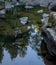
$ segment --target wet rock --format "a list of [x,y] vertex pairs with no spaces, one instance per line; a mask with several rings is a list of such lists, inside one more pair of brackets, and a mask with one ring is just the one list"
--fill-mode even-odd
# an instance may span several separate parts
[[0,11],[0,15],[4,15],[5,13],[5,9],[1,10]]
[[3,10],[0,10],[0,18],[5,18],[5,16],[6,12],[4,8]]
[[20,6],[21,5],[18,1],[17,3],[16,1],[15,6]]
[[49,14],[43,13],[42,17],[44,18],[49,17]]
[[55,57],[56,55],[56,32],[55,28],[42,28],[42,32],[43,38],[47,46],[48,51],[50,55]]
[[20,23],[24,25],[28,22],[28,17],[24,17],[20,18]]
[[49,18],[48,17],[46,18],[41,19],[41,21],[45,26],[48,22],[48,20]]

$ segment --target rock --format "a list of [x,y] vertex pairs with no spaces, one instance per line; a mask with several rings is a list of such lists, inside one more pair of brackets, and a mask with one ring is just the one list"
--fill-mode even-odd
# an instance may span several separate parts
[[5,13],[5,9],[1,10],[0,11],[0,15],[4,15]]
[[56,19],[56,12],[50,12],[50,16],[53,16],[54,19]]
[[43,20],[42,18],[41,21],[44,25],[48,23],[49,18],[49,14],[44,13],[42,16]]
[[30,5],[26,5],[25,8],[28,9],[32,9],[34,7]]
[[47,46],[48,51],[50,55],[56,57],[56,30],[52,28],[42,28],[42,31],[43,39],[45,42]]
[[16,1],[15,6],[17,6],[21,5],[18,1],[17,3]]
[[5,7],[5,2],[0,1],[0,10],[4,9]]
[[27,26],[27,30],[30,30],[31,28],[31,26]]
[[43,13],[43,10],[38,10],[37,13]]
[[41,19],[41,21],[44,25],[48,24],[48,22],[49,18],[48,17],[46,18]]
[[0,10],[0,18],[5,18],[5,16],[6,12],[4,8],[3,10]]
[[50,3],[51,3],[56,0],[20,0],[18,1],[22,2],[26,4],[30,4],[34,6],[37,5],[39,5],[43,7],[48,7]]
[[50,9],[48,10],[56,11],[56,1],[54,0],[55,1],[51,2],[48,8]]
[[44,18],[49,17],[49,14],[43,13],[42,17]]
[[20,19],[20,24],[21,22],[24,26],[28,21],[28,17],[23,17],[21,18]]
[[49,31],[49,32],[53,38],[54,41],[56,41],[56,31],[54,29],[48,28],[47,27],[47,31]]

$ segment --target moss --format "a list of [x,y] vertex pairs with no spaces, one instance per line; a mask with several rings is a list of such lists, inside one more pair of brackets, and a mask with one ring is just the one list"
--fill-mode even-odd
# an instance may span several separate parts
[[[1,26],[0,25],[0,30],[1,30],[0,34],[6,34],[4,35],[9,34],[11,35],[14,34],[15,29],[18,27],[22,32],[22,33],[26,31],[27,31],[27,26],[32,24],[36,25],[39,24],[37,25],[41,27],[42,24],[41,23],[42,14],[38,14],[37,11],[38,10],[43,9],[45,13],[49,13],[48,9],[43,7],[38,6],[34,6],[34,8],[30,9],[25,9],[24,6],[26,5],[21,5],[23,6],[16,7],[10,10],[7,10],[6,13],[6,19],[5,23]],[[24,25],[21,24],[19,20],[20,17],[24,17],[24,16],[28,17],[30,22],[28,24]]]

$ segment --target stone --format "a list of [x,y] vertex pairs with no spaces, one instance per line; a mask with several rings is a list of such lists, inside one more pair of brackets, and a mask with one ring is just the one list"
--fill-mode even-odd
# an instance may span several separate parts
[[5,9],[1,10],[0,11],[0,15],[4,15],[5,13]]
[[33,6],[27,5],[25,7],[26,9],[30,9],[34,7]]
[[42,29],[42,33],[43,39],[46,44],[48,51],[51,56],[56,57],[56,32],[55,28],[52,27],[52,28],[43,27]]
[[24,17],[20,18],[20,23],[24,25],[28,22],[28,17]]
[[17,3],[16,1],[15,6],[17,6],[21,5],[18,1]]
[[43,13],[42,17],[44,18],[49,17],[49,14]]
[[41,10],[38,10],[37,13],[43,13],[45,11]]

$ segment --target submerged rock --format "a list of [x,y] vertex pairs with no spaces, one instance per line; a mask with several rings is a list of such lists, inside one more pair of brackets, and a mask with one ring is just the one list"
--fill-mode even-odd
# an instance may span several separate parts
[[45,11],[41,10],[38,10],[37,13],[43,13]]
[[44,18],[49,17],[49,14],[43,13],[42,17]]
[[6,10],[4,9],[2,10],[0,10],[0,18],[5,18]]
[[18,1],[17,3],[16,1],[15,6],[17,6],[21,5]]
[[0,15],[4,15],[5,13],[5,9],[1,10],[0,11]]
[[28,21],[28,17],[23,17],[21,18],[20,19],[20,24],[21,22],[24,26]]
[[48,51],[51,56],[56,57],[56,29],[54,28],[42,28],[42,32],[43,38],[47,46]]
[[32,9],[34,7],[30,5],[26,5],[25,8],[28,9]]

